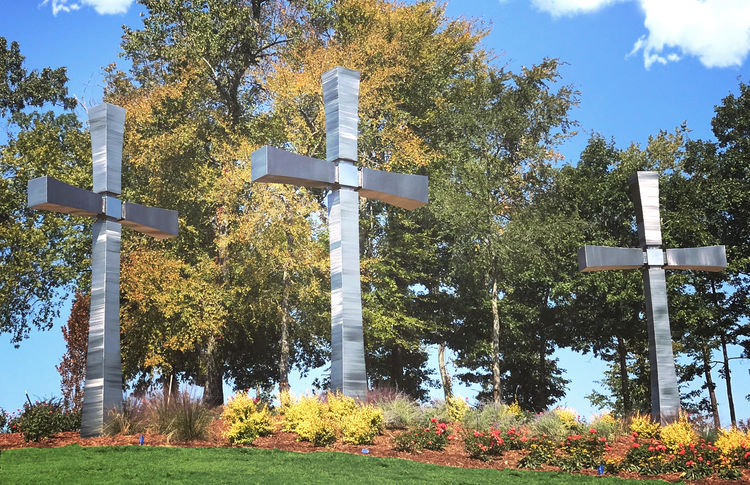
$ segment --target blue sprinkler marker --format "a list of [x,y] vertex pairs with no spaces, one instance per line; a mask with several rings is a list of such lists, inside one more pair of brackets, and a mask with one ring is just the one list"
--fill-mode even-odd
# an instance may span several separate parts
[[369,449],[365,448],[364,447],[361,451],[361,453],[365,454],[369,454]]
[[140,435],[139,442],[140,445],[144,445],[145,439],[144,440],[144,435]]
[[603,475],[604,471],[604,467],[601,463],[598,467],[598,475]]

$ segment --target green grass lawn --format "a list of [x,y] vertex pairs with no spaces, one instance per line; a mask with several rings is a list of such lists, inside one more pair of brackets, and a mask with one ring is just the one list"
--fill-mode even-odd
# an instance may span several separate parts
[[317,483],[373,484],[398,483],[525,485],[532,484],[632,484],[641,485],[667,483],[660,481],[641,481],[613,478],[515,470],[464,469],[427,464],[398,459],[361,456],[337,452],[295,453],[276,450],[211,448],[203,449],[128,446],[116,447],[83,447],[73,445],[68,447],[49,449],[20,449],[3,451],[0,455],[0,484],[108,484],[135,483],[140,484],[173,483],[220,484],[226,483],[291,484],[301,485]]

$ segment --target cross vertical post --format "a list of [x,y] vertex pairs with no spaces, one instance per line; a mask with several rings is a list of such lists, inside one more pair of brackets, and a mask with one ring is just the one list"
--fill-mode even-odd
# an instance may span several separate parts
[[334,163],[340,184],[331,191],[327,198],[330,235],[331,310],[332,326],[331,387],[345,395],[362,399],[366,398],[367,386],[364,352],[360,279],[359,219],[359,196],[354,189],[359,183],[359,174],[354,164],[357,160],[358,97],[360,76],[358,72],[339,67],[325,73],[322,78],[326,125],[326,143],[327,161]]
[[428,200],[428,180],[425,176],[396,173],[357,167],[358,113],[360,73],[339,66],[323,74],[322,79],[326,126],[326,161],[298,155],[268,146],[256,150],[252,155],[252,182],[287,183],[317,188],[331,188],[327,198],[330,240],[331,299],[331,342],[332,346],[331,369],[331,389],[347,396],[364,399],[368,391],[364,352],[360,274],[359,221],[359,196],[371,198],[410,210],[426,205]]
[[176,211],[149,207],[118,200],[121,190],[121,168],[125,113],[124,108],[104,103],[89,110],[93,168],[93,192],[71,186],[50,177],[42,177],[28,181],[28,207],[96,218],[92,226],[91,295],[88,346],[82,415],[81,437],[100,436],[109,411],[122,409],[122,389],[123,385],[120,346],[119,304],[120,294],[120,252],[121,224],[159,239],[174,237],[178,231],[178,215]]
[[646,314],[648,327],[651,399],[653,419],[663,424],[671,422],[678,418],[680,407],[680,399],[673,352],[669,319],[665,269],[687,269],[713,271],[720,271],[726,267],[726,252],[724,246],[662,250],[662,241],[659,202],[658,173],[639,171],[629,179],[630,192],[635,207],[640,249],[585,246],[578,251],[579,270],[586,272],[619,269],[634,269],[641,268],[644,284]]

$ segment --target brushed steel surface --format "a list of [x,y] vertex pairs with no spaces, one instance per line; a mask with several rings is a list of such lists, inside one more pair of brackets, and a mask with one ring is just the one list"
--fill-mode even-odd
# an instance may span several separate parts
[[645,267],[643,271],[646,313],[648,323],[650,375],[652,402],[652,418],[662,423],[674,422],[678,417],[680,406],[680,400],[673,353],[667,299],[665,272],[663,268]]
[[336,173],[335,182],[340,186],[346,186],[356,190],[359,189],[360,183],[360,174],[359,169],[350,162],[341,160],[343,161],[336,163]]
[[362,187],[359,192],[361,196],[378,200],[409,210],[416,209],[428,204],[428,178],[422,175],[404,174],[371,169],[362,167]]
[[130,202],[124,202],[122,211],[123,217],[121,224],[127,227],[149,235],[157,239],[164,239],[173,237],[178,234],[178,215],[177,211],[146,206]]
[[359,248],[359,194],[409,209],[425,206],[428,199],[427,177],[394,173],[368,169],[359,169],[353,164],[357,159],[357,112],[360,73],[342,67],[338,67],[322,75],[324,103],[326,118],[326,154],[327,162],[289,153],[273,147],[263,147],[252,154],[252,182],[287,183],[312,187],[328,187],[332,190],[328,196],[330,243],[332,338],[331,388],[349,396],[364,399],[368,389],[365,365],[363,335]]
[[636,269],[643,266],[643,250],[636,248],[625,248],[588,245],[578,249],[578,261],[579,271],[588,272],[607,270]]
[[335,166],[325,161],[292,153],[270,146],[265,146],[251,153],[251,178],[252,182],[281,183],[317,188],[323,188],[335,183]]
[[92,268],[91,294],[88,348],[81,430],[81,436],[86,437],[100,435],[109,410],[114,409],[121,410],[123,400],[119,316],[120,245],[121,229],[119,223],[107,220],[100,219],[92,225],[93,238],[91,264]]
[[360,277],[359,231],[359,198],[357,192],[345,187],[331,192],[328,197],[329,214],[331,291],[332,338],[331,387],[335,391],[339,391],[348,396],[365,399],[367,390],[364,353]]
[[664,424],[677,420],[680,407],[680,399],[675,367],[670,328],[665,273],[664,269],[689,269],[719,271],[726,267],[726,254],[724,246],[661,250],[662,240],[660,222],[658,176],[657,172],[637,172],[629,181],[632,199],[635,206],[640,245],[640,249],[585,246],[578,250],[579,270],[586,272],[613,269],[628,269],[642,267],[649,338],[649,357],[651,377],[652,418]]
[[51,177],[41,177],[28,181],[27,188],[28,207],[40,210],[46,210],[74,215],[94,217],[102,212],[102,196],[89,191],[72,186]]
[[337,67],[322,74],[322,81],[326,126],[326,137],[327,161],[331,162],[343,159],[351,161],[357,161],[358,124],[358,108],[360,72],[341,67]]
[[28,207],[97,218],[92,228],[93,234],[91,267],[92,279],[88,348],[81,433],[83,437],[100,435],[109,410],[122,408],[122,373],[120,355],[119,301],[120,250],[121,224],[161,239],[176,236],[178,228],[178,216],[176,211],[155,208],[120,201],[116,196],[121,190],[121,165],[125,110],[106,103],[89,109],[92,143],[94,192],[74,187],[50,177],[42,177],[28,182]]
[[103,103],[89,109],[90,130],[92,142],[93,168],[93,191],[97,193],[107,192],[111,194],[121,194],[121,170],[122,152],[125,118],[125,109],[108,103]]
[[669,249],[666,250],[666,269],[681,269],[711,271],[721,271],[727,267],[726,248],[722,245],[706,247]]
[[642,247],[655,246],[660,246],[662,242],[659,203],[659,195],[658,172],[651,172],[640,171],[630,177],[628,181],[630,188],[631,197],[635,206],[639,239],[639,245]]

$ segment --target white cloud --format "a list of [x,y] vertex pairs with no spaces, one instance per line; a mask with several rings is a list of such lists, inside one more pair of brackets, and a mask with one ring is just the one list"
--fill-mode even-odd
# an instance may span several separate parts
[[556,17],[567,15],[572,15],[592,12],[613,4],[627,0],[532,0],[532,3],[538,8],[551,14]]
[[622,1],[637,1],[645,16],[644,23],[647,32],[635,42],[630,56],[642,50],[645,68],[650,68],[654,63],[663,64],[679,61],[687,56],[695,56],[705,67],[719,67],[740,66],[750,51],[750,0],[531,0],[536,7],[554,16],[573,15],[591,12]]
[[93,7],[100,15],[111,14],[121,14],[126,12],[134,0],[48,0],[44,0],[41,5],[51,4],[52,11],[55,16],[60,12],[69,12],[78,10],[83,6]]
[[649,32],[635,43],[632,53],[642,50],[646,69],[656,62],[663,64],[681,59],[685,55],[696,56],[705,67],[725,67],[741,65],[750,50],[750,2],[746,0],[640,0],[641,7],[645,14],[644,25]]

